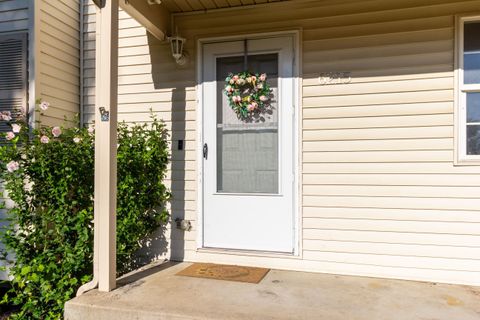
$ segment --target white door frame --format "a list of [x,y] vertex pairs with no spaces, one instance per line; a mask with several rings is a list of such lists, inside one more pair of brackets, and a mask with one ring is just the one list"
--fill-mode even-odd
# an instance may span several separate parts
[[[203,52],[202,48],[204,44],[211,43],[248,39],[258,39],[271,37],[288,36],[292,36],[294,43],[294,64],[293,73],[294,77],[293,81],[294,85],[293,91],[294,95],[294,121],[293,125],[294,139],[294,155],[295,181],[293,198],[294,204],[294,210],[293,214],[294,220],[294,251],[293,256],[301,257],[301,241],[302,236],[301,227],[302,223],[301,210],[302,199],[301,184],[301,133],[302,127],[300,113],[301,106],[300,65],[300,34],[299,30],[289,31],[274,32],[251,34],[243,34],[231,36],[227,36],[203,38],[197,40],[197,52],[196,63],[197,85],[196,83],[197,105],[196,115],[197,123],[197,145],[197,154],[196,158],[197,162],[197,202],[196,243],[197,251],[201,250],[205,250],[217,252],[226,251],[230,251],[247,252],[243,250],[225,249],[203,249],[203,216],[204,212],[203,193],[203,109]],[[258,254],[264,256],[277,256],[280,254],[264,253],[259,252]],[[292,256],[292,254],[287,253],[279,255]]]

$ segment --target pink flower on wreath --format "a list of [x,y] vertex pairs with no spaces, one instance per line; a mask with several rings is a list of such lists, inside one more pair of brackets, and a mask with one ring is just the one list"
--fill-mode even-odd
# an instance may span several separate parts
[[229,93],[232,93],[234,91],[233,87],[229,86],[227,86],[225,90]]
[[267,77],[268,76],[264,73],[259,76],[259,80],[263,82],[264,81],[265,81]]
[[257,108],[252,104],[254,103],[250,104],[247,106],[247,110],[250,111],[250,112],[255,110]]
[[42,111],[46,111],[49,108],[50,104],[49,102],[45,101],[41,101],[41,104],[40,102],[39,106]]
[[40,138],[40,142],[45,144],[49,143],[49,138],[45,135],[44,135]]
[[260,101],[264,102],[268,100],[268,98],[264,95],[263,95],[259,97]]
[[15,136],[14,132],[10,131],[11,132],[7,132],[6,137],[7,140],[11,140],[15,138]]
[[17,124],[12,124],[12,131],[15,133],[19,133],[21,130],[21,125]]
[[87,129],[87,130],[89,134],[93,134],[95,129],[94,128],[93,126],[92,126]]
[[5,111],[1,113],[1,119],[5,121],[9,121],[12,120],[11,112],[9,111]]
[[238,75],[234,75],[232,78],[232,79],[235,83],[239,78],[239,76]]
[[11,173],[19,169],[19,163],[15,161],[11,161],[6,165],[7,171]]
[[61,127],[56,126],[52,128],[52,132],[51,130],[53,136],[55,137],[59,137],[61,135],[62,131],[60,128]]
[[232,97],[232,101],[235,103],[239,103],[243,100],[242,99],[240,96],[236,95]]

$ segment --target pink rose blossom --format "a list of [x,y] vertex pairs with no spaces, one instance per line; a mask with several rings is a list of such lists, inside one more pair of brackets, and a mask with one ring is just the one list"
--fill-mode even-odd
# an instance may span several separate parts
[[254,101],[254,102],[251,103],[251,104],[255,110],[258,106],[258,103]]
[[40,139],[40,142],[45,144],[49,143],[49,138],[47,136],[43,135]]
[[10,111],[5,111],[1,113],[1,117],[4,121],[8,121],[12,120],[11,113]]
[[73,139],[74,143],[78,143],[82,140],[78,137],[74,137]]
[[234,75],[232,78],[233,81],[237,81],[239,78],[239,76],[238,75]]
[[21,130],[21,125],[17,124],[12,124],[12,131],[15,133],[19,133]]
[[249,104],[247,107],[248,112],[249,111],[251,111],[255,110],[255,106],[253,104]]
[[94,132],[94,127],[92,126],[87,129],[87,130],[89,134],[93,134]]
[[260,75],[259,78],[260,81],[265,81],[267,77],[268,76],[264,73]]
[[268,98],[264,95],[263,95],[259,97],[260,101],[264,102],[268,100]]
[[230,86],[227,86],[225,90],[229,93],[231,93],[235,90]]
[[52,128],[52,133],[54,137],[58,137],[60,136],[62,132],[60,128],[61,127],[56,126]]
[[46,111],[49,108],[50,104],[49,102],[45,101],[41,101],[41,104],[40,102],[39,106],[42,111]]
[[6,137],[7,140],[11,140],[16,137],[15,136],[14,132],[10,131],[11,132],[7,132]]
[[6,166],[6,167],[9,172],[13,172],[19,169],[19,163],[15,161],[10,161]]

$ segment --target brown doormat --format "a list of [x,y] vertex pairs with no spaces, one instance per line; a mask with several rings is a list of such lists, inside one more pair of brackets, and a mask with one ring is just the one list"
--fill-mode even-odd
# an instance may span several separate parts
[[263,279],[270,269],[250,267],[229,265],[223,265],[207,263],[195,263],[190,266],[177,273],[177,275],[213,279],[234,281],[252,283],[259,283]]

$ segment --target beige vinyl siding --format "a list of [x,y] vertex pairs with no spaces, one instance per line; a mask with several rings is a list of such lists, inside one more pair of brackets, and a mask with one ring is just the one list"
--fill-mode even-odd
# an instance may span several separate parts
[[[454,14],[480,12],[480,1],[422,0],[380,1],[293,1],[272,4],[268,11],[245,9],[175,16],[180,34],[188,39],[186,46],[191,61],[181,69],[173,63],[166,45],[159,43],[131,18],[121,13],[119,85],[119,118],[128,121],[147,121],[150,107],[164,119],[172,130],[172,140],[186,139],[186,152],[172,151],[171,185],[174,192],[171,215],[193,220],[193,232],[181,233],[173,229],[170,241],[172,257],[186,260],[246,264],[299,270],[472,284],[480,285],[480,166],[454,166]],[[235,253],[223,254],[196,250],[197,227],[196,116],[196,39],[207,37],[277,31],[296,29],[301,33],[302,95],[300,110],[302,131],[300,144],[302,163],[300,257],[289,257]],[[88,27],[85,90],[87,120],[93,117],[94,55],[94,11],[90,5],[86,23]],[[326,72],[351,72],[351,84],[320,85],[319,77]]]
[[72,119],[80,112],[80,5],[79,0],[39,0],[35,2],[36,8],[35,12],[36,16],[36,98],[40,98],[51,103],[51,107],[47,110],[41,120],[46,125],[62,124],[65,117]]

